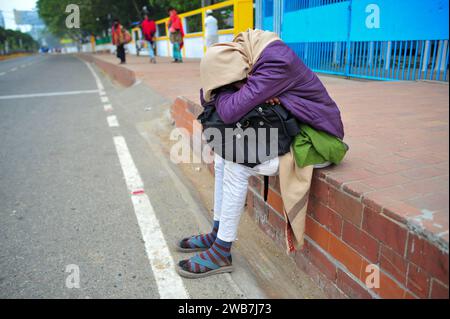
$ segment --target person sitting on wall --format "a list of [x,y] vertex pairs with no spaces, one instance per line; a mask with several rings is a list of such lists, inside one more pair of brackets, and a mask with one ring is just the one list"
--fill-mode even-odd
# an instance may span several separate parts
[[319,79],[275,33],[258,30],[249,30],[240,34],[231,42],[215,44],[208,49],[201,62],[200,71],[202,88],[201,98],[205,111],[198,117],[203,125],[211,118],[210,114],[217,113],[223,123],[228,124],[237,123],[255,110],[262,112],[264,107],[273,108],[281,106],[295,119],[299,128],[287,152],[251,167],[246,163],[235,162],[233,158],[222,158],[214,147],[215,157],[214,223],[211,233],[184,238],[177,243],[177,249],[182,252],[193,252],[202,251],[193,257],[179,262],[177,270],[181,276],[189,278],[198,278],[232,271],[231,246],[236,239],[239,220],[245,204],[249,177],[257,175],[273,176],[279,175],[280,187],[285,217],[287,221],[286,236],[288,250],[293,251],[303,245],[303,239],[309,190],[314,167],[323,167],[332,163],[337,164],[341,162],[348,148],[342,140],[344,136],[344,130],[339,109]]

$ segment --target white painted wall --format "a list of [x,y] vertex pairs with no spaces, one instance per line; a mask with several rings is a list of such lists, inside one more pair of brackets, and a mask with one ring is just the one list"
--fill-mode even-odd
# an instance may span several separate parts
[[81,47],[81,52],[92,52],[92,47],[91,43],[84,43],[86,44],[82,44]]
[[136,55],[137,54],[136,45],[136,44],[131,42],[131,43],[126,44],[125,47],[127,51],[128,54],[131,54]]
[[157,50],[157,55],[160,56],[166,57],[169,56],[168,45],[169,40],[162,40],[156,42]]
[[[184,38],[185,52],[185,57],[190,58],[199,58],[203,57],[204,52],[203,50],[205,41],[203,37],[199,36],[200,37],[188,38]],[[172,56],[172,45],[169,40],[161,40],[156,42],[158,56],[168,57]],[[105,44],[96,46],[96,51],[108,51],[112,54],[114,54],[116,50],[115,46],[111,44]],[[233,40],[234,36],[233,34],[227,34],[225,35],[219,35],[219,42],[228,42]],[[136,55],[136,48],[135,43],[130,43],[126,45],[127,53],[130,54]],[[81,51],[84,52],[92,52],[92,48],[90,43],[82,44]],[[140,53],[142,55],[148,55],[147,49],[143,49]]]
[[193,38],[186,38],[184,39],[185,51],[185,56],[189,58],[200,58],[203,56],[204,38],[201,36]]
[[67,53],[76,53],[78,52],[78,48],[75,46],[72,46],[64,48],[64,52]]
[[[184,38],[185,52],[185,57],[190,58],[199,58],[203,57],[204,52],[203,50],[205,42],[204,37],[198,36],[200,37],[188,38]],[[172,55],[172,45],[169,40],[161,40],[157,42],[158,57],[159,56],[167,57]],[[219,42],[229,42],[233,40],[234,36],[233,34],[226,34],[224,35],[219,35]],[[169,43],[169,50],[168,47],[168,41]]]
[[104,44],[100,45],[96,45],[96,52],[104,51],[115,52],[116,48],[114,45],[110,44]]
[[234,36],[234,34],[225,34],[223,35],[219,35],[219,41],[220,43],[225,42],[231,42],[233,40]]

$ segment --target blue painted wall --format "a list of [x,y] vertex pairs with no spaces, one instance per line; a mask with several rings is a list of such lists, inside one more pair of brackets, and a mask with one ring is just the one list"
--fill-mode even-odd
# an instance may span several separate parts
[[[399,40],[429,40],[448,39],[449,35],[448,27],[449,27],[449,0],[354,0],[352,4],[352,14],[351,41],[365,41],[369,40],[374,41]],[[366,13],[366,8],[371,4],[377,4],[380,10],[380,23],[379,28],[368,28],[365,23],[369,13]]]
[[273,16],[269,16],[271,17],[263,17],[263,30],[272,31],[273,31]]
[[284,41],[288,43],[305,42],[318,42],[347,41],[348,35],[349,1],[320,7],[316,7],[300,10],[288,12],[284,12],[282,23],[282,37]]
[[262,21],[262,28],[263,30],[272,31],[274,30],[274,2],[273,0],[263,0],[262,3],[262,16],[263,14]]

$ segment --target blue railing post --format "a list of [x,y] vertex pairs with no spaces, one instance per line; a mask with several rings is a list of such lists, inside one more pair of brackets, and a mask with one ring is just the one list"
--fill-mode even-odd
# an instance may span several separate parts
[[346,46],[345,71],[344,75],[348,77],[350,74],[351,63],[352,57],[350,53],[351,49],[351,30],[352,10],[352,4],[353,0],[349,0],[348,13],[348,19],[347,23],[348,29]]
[[255,0],[255,28],[258,29],[262,30],[263,28],[262,21],[263,17],[262,2],[264,0]]
[[273,24],[273,32],[277,33],[280,37],[281,36],[282,20],[283,4],[283,0],[274,0],[273,3],[274,7],[273,10],[274,14],[273,16],[274,20]]

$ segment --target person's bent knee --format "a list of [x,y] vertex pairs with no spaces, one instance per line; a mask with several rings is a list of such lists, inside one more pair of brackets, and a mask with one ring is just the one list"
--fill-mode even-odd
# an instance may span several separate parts
[[252,170],[247,167],[243,165],[228,161],[225,161],[224,169],[225,173],[224,175],[230,177],[234,180],[239,181],[244,181],[248,180],[251,175],[253,175]]

